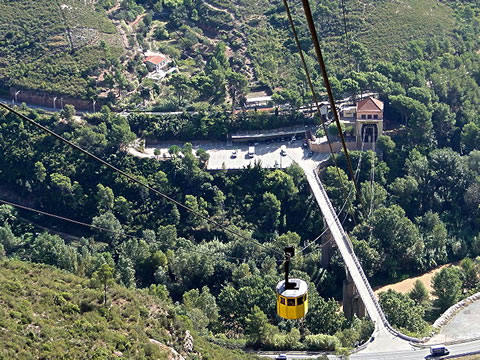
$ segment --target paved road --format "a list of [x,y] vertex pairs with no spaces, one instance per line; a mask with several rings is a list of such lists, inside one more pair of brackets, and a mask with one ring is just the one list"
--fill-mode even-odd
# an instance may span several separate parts
[[[431,359],[441,359],[441,357],[432,358],[428,355],[430,355],[429,348],[418,348],[407,351],[394,351],[388,352],[366,353],[360,353],[349,356],[351,360],[408,360]],[[474,341],[468,343],[452,345],[448,345],[447,347],[450,351],[450,355],[458,355],[471,352],[480,351],[480,341]]]
[[458,339],[466,339],[480,337],[480,300],[469,305],[457,313],[453,319],[444,327],[443,327],[439,333],[432,338],[432,341],[437,342],[446,342]]
[[[440,360],[443,357],[431,357],[428,346],[424,348],[413,348],[409,350],[405,350],[385,351],[386,348],[379,352],[371,353],[359,353],[350,355],[349,360],[407,360],[436,359]],[[480,352],[480,340],[462,344],[450,345],[446,346],[450,350],[450,355],[459,355],[467,353]],[[297,352],[283,352],[287,354],[288,359],[315,359],[323,353],[317,352],[306,352],[302,354]],[[267,353],[257,353],[258,356],[269,358],[275,358],[272,352]],[[339,360],[340,358],[334,355],[328,355],[327,357],[331,360]]]

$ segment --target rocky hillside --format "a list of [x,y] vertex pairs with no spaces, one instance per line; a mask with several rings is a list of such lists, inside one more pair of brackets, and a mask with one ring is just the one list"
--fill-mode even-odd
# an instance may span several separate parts
[[0,359],[110,359],[114,358],[135,359],[244,359],[254,358],[235,351],[224,349],[190,333],[191,322],[188,318],[176,315],[172,305],[162,301],[161,296],[148,295],[145,291],[131,290],[115,285],[107,290],[107,305],[103,306],[103,289],[92,285],[90,281],[47,266],[28,263],[15,260],[0,260],[0,345]]
[[94,95],[95,80],[91,83],[91,77],[111,58],[118,57],[123,51],[120,38],[114,25],[108,18],[104,10],[95,8],[95,2],[80,0],[1,0],[0,5],[0,88],[4,92],[10,87],[38,90],[54,94],[86,97]]

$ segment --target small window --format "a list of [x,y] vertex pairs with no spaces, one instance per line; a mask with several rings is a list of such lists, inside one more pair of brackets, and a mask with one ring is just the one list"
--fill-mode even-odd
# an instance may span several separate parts
[[295,299],[287,299],[287,306],[295,306]]
[[366,115],[364,114],[362,114],[361,117],[361,119],[366,119]]
[[280,303],[283,305],[285,305],[285,298],[281,297],[280,298]]
[[305,302],[303,302],[303,297],[299,297],[298,299],[297,297],[297,305],[301,305]]
[[369,114],[367,117],[368,119],[372,119],[372,115]]
[[307,301],[307,294],[305,294],[304,297],[304,301]]
[[376,114],[374,115],[373,116],[374,119],[378,119],[378,115]]

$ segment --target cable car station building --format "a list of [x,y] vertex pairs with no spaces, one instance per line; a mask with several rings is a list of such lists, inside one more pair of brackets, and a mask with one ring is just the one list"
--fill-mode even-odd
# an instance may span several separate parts
[[[340,109],[340,117],[341,121],[347,128],[351,128],[353,132],[347,132],[345,135],[347,148],[350,150],[361,150],[363,145],[363,150],[371,150],[375,149],[375,144],[379,136],[383,134],[383,121],[384,103],[373,97],[368,97],[357,102],[355,106],[345,106]],[[310,149],[315,152],[329,152],[330,150],[326,136],[316,140],[315,136],[310,135],[310,139],[307,139]],[[332,147],[335,152],[341,151],[342,147],[341,141],[332,141]]]
[[355,127],[355,132],[357,145],[361,148],[362,140],[363,139],[365,143],[371,144],[377,142],[378,136],[383,134],[383,117],[384,103],[376,98],[370,97],[358,102],[357,105]]

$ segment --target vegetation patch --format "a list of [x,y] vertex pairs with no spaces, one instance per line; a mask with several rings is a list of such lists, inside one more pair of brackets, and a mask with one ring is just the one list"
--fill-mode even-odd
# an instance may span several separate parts
[[0,87],[14,87],[85,98],[89,84],[89,79],[109,57],[119,57],[123,51],[115,27],[103,11],[96,11],[91,4],[82,1],[68,0],[13,1],[7,0],[0,2]]

